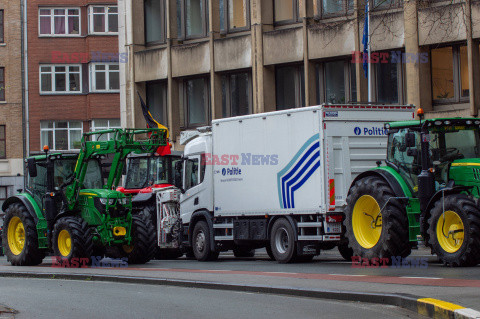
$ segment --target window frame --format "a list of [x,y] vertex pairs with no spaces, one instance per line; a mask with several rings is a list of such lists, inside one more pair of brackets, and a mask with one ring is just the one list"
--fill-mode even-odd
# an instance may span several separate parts
[[352,8],[349,7],[349,0],[342,0],[343,4],[343,9],[340,11],[333,13],[325,13],[324,7],[323,4],[323,0],[316,0],[317,2],[318,17],[322,19],[332,18],[335,17],[346,16],[350,15],[354,13],[354,3]]
[[[391,9],[399,8],[403,6],[403,0],[393,0],[393,3],[389,5],[385,4],[381,4],[377,6],[373,5],[375,4],[375,0],[369,0],[370,7],[372,8],[372,11],[379,11]],[[388,0],[383,0],[383,2],[386,2]]]
[[[326,95],[327,89],[327,77],[325,65],[326,63],[337,62],[344,62],[343,68],[344,78],[345,99],[345,103],[357,103],[352,100],[353,95],[352,91],[352,70],[355,70],[355,65],[349,61],[351,59],[337,59],[333,60],[326,60],[321,62],[317,64],[316,68],[317,88],[317,103],[320,104],[324,103],[328,103]],[[339,104],[338,102],[334,104]]]
[[0,129],[3,128],[4,133],[4,137],[2,140],[0,137],[0,141],[3,141],[4,143],[4,152],[5,156],[2,157],[0,154],[0,159],[6,159],[7,157],[7,134],[6,125],[0,125]]
[[[82,64],[39,64],[39,89],[40,95],[74,95],[83,94],[83,71]],[[55,91],[55,76],[56,72],[54,70],[55,67],[65,67],[66,69],[65,73],[66,79],[66,91]],[[69,83],[69,79],[70,71],[69,67],[79,67],[79,72],[80,79],[79,77],[80,89],[77,91],[70,91],[68,83]],[[52,91],[42,91],[42,74],[51,74]],[[52,68],[50,72],[45,72],[40,69],[43,67],[50,67]]]
[[[289,64],[285,65],[276,65],[275,68],[275,110],[283,110],[293,108],[298,108],[305,107],[306,100],[305,99],[305,87],[307,84],[305,81],[305,73],[303,64]],[[284,108],[279,109],[278,100],[278,90],[277,85],[278,69],[285,68],[289,68],[287,67],[291,67],[295,68],[295,72],[293,82],[294,80],[294,88],[293,92],[295,92],[295,106],[284,106]],[[302,75],[303,77],[303,82],[304,88],[302,93]]]
[[[117,25],[117,32],[109,31],[108,32],[110,15],[107,10],[112,7],[113,7],[117,8],[116,17],[117,15],[117,21],[118,19],[118,5],[100,5],[92,4],[88,6],[88,34],[91,35],[102,35],[106,36],[113,35],[117,35],[119,34],[118,29],[118,22]],[[104,8],[105,12],[101,14],[105,16],[104,19],[104,30],[108,30],[107,31],[99,32],[95,32],[94,29],[94,15],[102,15],[99,13],[94,13],[94,8]]]
[[0,9],[0,44],[4,44],[5,42],[5,34],[4,32],[5,28],[5,24],[4,9]]
[[[204,126],[209,125],[211,118],[211,110],[210,82],[210,78],[207,76],[202,76],[198,77],[194,77],[185,79],[182,82],[182,102],[184,119],[183,128],[186,129],[192,129]],[[186,83],[193,80],[197,80],[202,78],[203,82],[205,92],[206,92],[204,100],[206,110],[205,111],[205,115],[204,122],[196,124],[190,125],[189,112],[188,113],[189,108],[188,93],[187,95],[188,86]]]
[[[143,4],[145,5],[143,6],[144,12],[144,41],[146,46],[151,46],[161,44],[165,44],[166,42],[166,31],[167,27],[166,16],[166,5],[164,0],[144,0]],[[146,8],[146,2],[149,1],[159,1],[160,3],[160,14],[162,19],[162,23],[161,23],[163,28],[161,32],[161,38],[160,40],[147,42],[147,29]]]
[[[38,7],[38,36],[41,37],[82,37],[82,15],[80,7]],[[78,34],[71,34],[67,33],[68,29],[68,10],[78,10],[79,30]],[[55,26],[55,17],[54,10],[65,10],[65,15],[63,15],[65,18],[65,34],[57,34],[54,32]],[[50,10],[50,16],[49,14],[50,20],[50,34],[41,34],[41,17],[48,17],[46,15],[41,15],[40,12],[42,10]]]
[[[398,98],[398,103],[386,103],[384,104],[403,105],[406,99],[405,94],[405,81],[406,75],[405,64],[401,61],[396,63],[397,67],[397,76]],[[375,101],[379,103],[384,103],[382,102],[378,102],[378,82],[379,84],[378,77],[378,73],[379,71],[377,66],[382,65],[382,63],[377,63],[373,65],[373,72],[374,76],[373,80]],[[387,62],[390,63],[392,62]]]
[[220,0],[224,2],[224,7],[223,12],[220,12],[220,15],[223,15],[224,23],[224,27],[220,26],[221,28],[221,32],[222,34],[239,32],[243,31],[247,31],[251,29],[251,25],[250,4],[250,0],[245,0],[246,6],[246,26],[244,27],[232,28],[230,26],[230,21],[229,10],[230,0]]
[[[91,122],[90,128],[90,132],[94,132],[96,131],[112,129],[121,128],[121,118],[115,119],[111,118],[107,119],[96,118],[98,119],[92,119]],[[95,121],[99,121],[98,120],[108,121],[107,124],[107,126],[95,126]],[[119,126],[111,125],[110,121],[116,121],[114,120],[118,120],[120,124]],[[92,135],[92,140],[95,141],[97,140],[97,135]],[[111,134],[114,134],[112,133],[108,133],[107,139],[110,139]]]
[[433,70],[433,60],[434,59],[430,58],[431,83],[432,81],[431,90],[432,105],[442,105],[456,103],[454,104],[467,103],[470,101],[470,96],[464,97],[461,96],[461,61],[460,48],[468,46],[465,44],[451,44],[447,45],[438,46],[430,49],[430,57],[432,56],[432,50],[444,48],[448,47],[452,48],[453,68],[452,72],[453,76],[453,81],[454,97],[449,99],[434,99]]
[[248,71],[244,71],[242,72],[235,72],[222,74],[222,87],[223,85],[223,79],[226,79],[225,84],[225,89],[226,93],[225,100],[226,105],[225,106],[226,114],[223,114],[223,95],[222,98],[222,117],[231,117],[233,112],[232,113],[231,88],[231,75],[247,74],[247,88],[248,86],[247,99],[249,104],[248,107],[248,115],[253,113],[253,88],[252,73]]
[[189,0],[181,0],[177,0],[177,5],[179,1],[180,1],[180,15],[181,19],[180,23],[181,27],[181,30],[178,30],[178,20],[177,23],[177,39],[181,41],[186,40],[194,39],[198,39],[207,37],[209,28],[208,24],[209,18],[208,12],[208,8],[209,0],[199,0],[203,2],[202,23],[202,35],[193,35],[187,36],[186,25],[186,6],[185,1]]
[[6,76],[5,67],[0,67],[0,75],[1,73],[0,82],[0,91],[4,91],[3,92],[3,94],[0,92],[0,102],[6,102]]
[[292,0],[293,12],[293,19],[282,20],[276,21],[275,12],[275,0],[273,0],[272,6],[273,8],[273,22],[274,26],[279,26],[283,25],[294,24],[299,22],[299,0]]
[[[119,63],[115,62],[97,62],[89,64],[90,88],[90,93],[120,93],[120,67]],[[97,70],[96,72],[95,67],[99,65],[102,65],[106,67],[104,71],[106,75],[105,80],[105,90],[101,90],[96,88],[96,76]],[[118,73],[119,77],[119,89],[109,89],[110,85],[110,72]],[[110,70],[110,65],[118,66],[118,70]],[[100,72],[102,71],[97,71]]]
[[[149,99],[149,86],[152,85],[156,85],[160,84],[162,87],[162,93],[163,97],[162,102],[164,107],[162,108],[163,118],[165,119],[164,123],[160,123],[166,126],[168,126],[168,81],[164,80],[158,80],[154,81],[146,81],[145,86],[146,104],[150,113],[152,103]],[[160,119],[153,118],[155,119],[155,120],[160,121]],[[153,117],[153,113],[152,116]]]
[[[41,150],[45,144],[42,145],[42,132],[47,131],[52,131],[53,135],[52,140],[54,145],[53,146],[49,146],[51,151],[63,151],[80,150],[80,148],[70,148],[70,144],[71,140],[70,131],[80,131],[82,136],[83,134],[83,121],[79,120],[80,121],[74,121],[66,120],[68,121],[52,120],[48,120],[44,121],[40,121],[40,146]],[[55,148],[56,145],[55,132],[59,130],[67,130],[67,141],[68,149],[66,150],[59,150]],[[53,123],[53,128],[42,128],[41,125],[42,122],[47,123]],[[64,122],[68,123],[66,128],[57,128],[56,126],[58,122]],[[70,123],[73,123],[71,122],[81,123],[81,127],[79,128],[70,128]]]

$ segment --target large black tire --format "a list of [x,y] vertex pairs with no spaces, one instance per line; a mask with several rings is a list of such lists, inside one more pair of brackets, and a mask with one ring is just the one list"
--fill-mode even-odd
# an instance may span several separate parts
[[[429,220],[429,242],[435,252],[441,261],[446,265],[454,267],[461,266],[474,266],[480,263],[480,211],[476,201],[472,198],[464,194],[453,194],[445,197],[444,204],[441,199],[436,202],[434,207],[431,211],[431,216]],[[460,218],[463,225],[463,231],[454,232],[459,224],[450,222],[455,213]],[[453,239],[457,236],[457,238],[463,237],[463,242],[452,241],[444,237],[440,238],[437,236],[444,236],[444,234]],[[443,207],[445,210],[445,220],[443,216]]]
[[132,216],[132,227],[133,247],[122,247],[123,256],[128,258],[128,264],[144,264],[153,259],[156,249],[156,234],[150,218],[144,214],[140,214]]
[[60,218],[55,224],[52,237],[54,252],[55,256],[68,260],[69,264],[73,265],[72,261],[73,257],[75,263],[81,262],[81,259],[87,259],[90,264],[93,251],[93,235],[86,222],[80,217],[69,216],[67,217]]
[[297,255],[297,250],[295,238],[295,232],[292,226],[288,220],[284,218],[279,218],[281,219],[276,220],[272,228],[271,233],[270,244],[273,256],[277,262],[282,263],[292,263],[296,261]]
[[272,261],[275,261],[275,258],[272,251],[270,243],[268,243],[265,248],[266,248],[266,251],[269,257]]
[[233,253],[236,258],[251,258],[255,256],[255,249],[251,249],[243,247],[236,247],[233,249]]
[[[411,252],[411,246],[409,240],[409,226],[406,212],[400,201],[392,197],[396,196],[388,184],[382,179],[376,176],[368,176],[357,181],[351,188],[347,200],[347,206],[345,210],[346,217],[344,223],[346,231],[345,235],[354,254],[363,258],[388,258],[397,257],[406,258]],[[380,225],[380,219],[374,221],[382,208]],[[353,224],[354,214],[356,214],[356,220],[364,221]],[[357,232],[355,232],[354,226],[356,226]],[[371,219],[370,226],[368,220]],[[378,229],[379,225],[382,229]]]
[[210,231],[208,225],[205,221],[199,221],[194,228],[192,240],[192,246],[195,257],[198,261],[212,261],[217,259],[219,254],[218,252],[211,252],[210,235]]
[[353,251],[354,250],[347,245],[349,244],[340,244],[342,245],[338,245],[338,250],[341,256],[347,261],[351,261],[354,254]]
[[[41,264],[45,256],[45,252],[39,248],[36,228],[34,220],[27,210],[26,207],[18,203],[16,203],[9,206],[6,211],[5,214],[2,236],[2,240],[3,250],[9,262],[15,266],[31,266]],[[18,218],[23,226],[23,230],[22,235],[24,238],[23,250],[12,252],[10,244],[15,245],[14,243],[9,243],[8,237],[9,227],[15,225],[10,225],[13,218],[18,221]]]

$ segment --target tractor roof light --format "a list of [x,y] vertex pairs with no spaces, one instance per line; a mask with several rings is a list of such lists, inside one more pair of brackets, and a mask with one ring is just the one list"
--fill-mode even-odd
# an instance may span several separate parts
[[477,120],[473,123],[476,125],[480,125],[480,121],[478,120]]
[[43,147],[43,151],[46,152],[50,151],[49,150],[49,149],[48,145],[44,145]]
[[438,120],[433,123],[438,126],[441,125],[442,125],[442,121],[438,121]]
[[447,120],[443,123],[446,125],[450,125],[451,123],[451,121]]
[[472,121],[471,120],[467,120],[466,123],[467,125],[471,125],[472,123]]

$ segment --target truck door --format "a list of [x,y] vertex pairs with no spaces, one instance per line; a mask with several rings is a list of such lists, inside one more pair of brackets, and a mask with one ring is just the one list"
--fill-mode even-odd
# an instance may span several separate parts
[[183,183],[185,192],[181,197],[180,203],[182,208],[181,212],[183,221],[188,223],[193,212],[200,208],[200,193],[203,188],[202,183],[204,179],[205,173],[205,166],[202,160],[202,155],[192,155],[185,159],[184,166],[184,179]]

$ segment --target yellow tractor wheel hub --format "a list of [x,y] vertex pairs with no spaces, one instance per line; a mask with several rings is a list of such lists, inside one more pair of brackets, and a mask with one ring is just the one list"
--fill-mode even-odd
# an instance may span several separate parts
[[353,209],[352,222],[352,226],[355,238],[360,245],[365,249],[369,249],[375,246],[378,242],[380,238],[382,230],[382,216],[380,212],[380,207],[376,199],[369,195],[362,195],[356,202]]
[[25,233],[25,229],[23,223],[19,217],[15,216],[10,220],[8,226],[7,239],[10,250],[13,254],[17,256],[21,254],[25,245],[25,240],[26,238]]
[[454,253],[460,249],[463,243],[464,239],[464,225],[460,216],[456,212],[452,211],[445,211],[445,213],[440,216],[437,222],[436,231],[437,238],[438,242],[442,249],[448,253]]
[[70,255],[72,248],[72,242],[70,234],[67,230],[63,230],[59,233],[57,241],[59,252],[60,253],[62,257],[67,257]]

